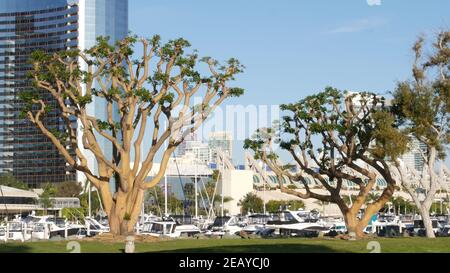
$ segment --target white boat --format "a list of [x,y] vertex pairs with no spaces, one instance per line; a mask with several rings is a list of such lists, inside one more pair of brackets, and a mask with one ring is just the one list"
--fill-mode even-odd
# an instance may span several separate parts
[[367,227],[368,233],[375,233],[381,237],[398,237],[402,235],[406,230],[406,225],[402,223],[400,217],[392,213],[387,213],[383,214],[379,214],[377,220],[373,221],[371,227]]
[[328,233],[326,234],[329,236],[335,236],[348,233],[347,232],[347,228],[345,222],[341,221],[343,222],[336,222],[332,224],[330,228]]
[[[424,237],[426,236],[426,230],[424,225],[423,220],[419,219],[421,220],[414,220],[414,234],[419,236]],[[438,234],[440,230],[439,223],[438,219],[434,218],[431,219],[433,231],[436,234]]]
[[175,229],[175,232],[180,234],[181,237],[191,237],[197,234],[200,234],[201,232],[201,231],[197,226],[193,225],[177,225]]
[[32,232],[31,237],[33,240],[48,240],[50,239],[51,223],[35,223],[32,228]]
[[316,212],[311,212],[302,210],[298,211],[291,211],[287,210],[279,213],[278,215],[278,219],[271,221],[267,222],[266,228],[274,230],[274,233],[283,236],[293,236],[310,237],[314,237],[318,236],[320,232],[328,232],[329,229],[324,222],[320,220],[319,216],[321,216]]
[[168,218],[164,218],[161,220],[155,220],[149,221],[143,224],[139,232],[143,235],[147,235],[155,237],[168,237],[172,238],[187,237],[193,236],[202,232],[200,229],[192,223],[192,217],[188,216],[173,216]]
[[26,224],[20,221],[9,221],[11,222],[7,222],[6,229],[6,240],[9,241],[19,241],[24,242],[26,239],[26,234],[25,236],[26,230]]
[[0,243],[1,241],[6,242],[6,226],[0,226]]
[[110,228],[107,226],[101,223],[95,219],[94,218],[86,217],[85,219],[85,223],[84,227],[86,230],[86,235],[89,236],[93,236],[111,232],[110,231]]
[[154,237],[164,237],[177,238],[181,236],[181,232],[177,232],[176,229],[176,222],[172,220],[161,220],[159,221],[153,221],[144,223],[141,230],[141,235],[148,235]]
[[201,233],[200,227],[199,229],[198,226],[194,224],[194,220],[192,216],[188,215],[173,215],[169,217],[171,218],[170,219],[175,221],[176,223],[176,227],[175,231],[180,233],[182,237],[190,237],[195,235]]
[[446,225],[444,226],[443,226],[437,234],[437,236],[442,237],[450,237],[450,225]]
[[40,240],[47,240],[51,238],[58,237],[65,238],[73,236],[78,236],[81,232],[84,227],[83,225],[74,224],[67,222],[67,220],[63,218],[56,218],[53,216],[36,216],[32,215],[25,218],[23,221],[27,225],[30,238]]
[[343,218],[342,217],[334,216],[330,216],[326,217],[321,217],[319,221],[324,223],[325,227],[329,228],[329,232],[325,235],[332,236],[336,236],[340,234],[345,234],[347,233],[347,229],[346,224]]
[[267,232],[266,224],[271,220],[273,220],[273,219],[270,215],[260,214],[253,214],[255,215],[250,215],[248,216],[247,225],[242,230],[248,234],[265,235]]
[[223,217],[216,217],[215,221],[213,223],[208,229],[208,230],[205,234],[205,235],[210,236],[216,236],[233,235],[237,235],[242,231],[243,227],[241,226],[238,218],[233,216],[225,216]]

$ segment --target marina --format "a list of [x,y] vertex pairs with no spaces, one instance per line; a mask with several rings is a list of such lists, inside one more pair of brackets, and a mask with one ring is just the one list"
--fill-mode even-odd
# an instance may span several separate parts
[[[144,215],[146,220],[135,226],[135,235],[174,239],[181,238],[199,238],[199,236],[215,238],[237,238],[252,235],[256,238],[284,238],[301,237],[305,238],[334,237],[343,235],[347,232],[342,218],[322,216],[316,211],[300,210],[296,211],[284,210],[274,214],[258,214],[242,216],[219,216],[210,220],[179,215],[160,217],[153,215]],[[109,233],[109,226],[98,223],[100,219],[87,218],[82,221],[70,222],[65,219],[51,216],[30,216],[23,218],[19,217],[0,226],[0,242],[18,242],[56,240],[79,240]],[[392,238],[405,237],[424,237],[425,233],[423,224],[419,216],[407,215],[398,215],[379,213],[364,230],[367,235],[378,237]],[[450,217],[446,215],[437,215],[432,218],[435,234],[439,237],[450,237]]]

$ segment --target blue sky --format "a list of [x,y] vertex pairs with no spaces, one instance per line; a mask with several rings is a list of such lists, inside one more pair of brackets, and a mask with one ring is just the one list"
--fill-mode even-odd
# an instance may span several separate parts
[[130,30],[142,37],[160,33],[164,40],[182,37],[188,39],[201,55],[213,57],[220,60],[236,57],[246,66],[246,73],[239,77],[238,85],[246,89],[246,94],[238,100],[238,104],[277,104],[291,102],[329,86],[348,90],[386,93],[394,88],[396,82],[410,77],[410,71],[413,58],[410,48],[419,34],[424,33],[430,37],[439,30],[450,26],[450,0],[382,0],[381,5],[369,6],[366,0],[316,0],[312,1],[294,0],[229,0],[225,1],[211,0],[130,0]]

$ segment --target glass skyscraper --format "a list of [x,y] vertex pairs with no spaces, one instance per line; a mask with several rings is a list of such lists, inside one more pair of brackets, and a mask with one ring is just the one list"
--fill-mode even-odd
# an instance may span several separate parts
[[[54,52],[77,47],[83,50],[93,46],[97,36],[109,36],[112,41],[126,37],[128,30],[128,0],[0,0],[0,174],[11,173],[18,179],[34,187],[38,187],[43,183],[81,180],[78,174],[67,166],[65,161],[47,138],[28,121],[19,116],[23,105],[19,98],[19,93],[30,88],[31,84],[26,75],[30,68],[27,62],[32,52],[39,49],[49,52]],[[65,129],[57,105],[50,96],[43,93],[45,99],[55,110],[48,114],[45,120],[47,126],[60,131]],[[106,107],[102,101],[98,100],[93,103],[92,108],[88,109],[91,114],[101,118],[105,116]],[[111,151],[111,145],[105,142],[101,144],[106,151]]]

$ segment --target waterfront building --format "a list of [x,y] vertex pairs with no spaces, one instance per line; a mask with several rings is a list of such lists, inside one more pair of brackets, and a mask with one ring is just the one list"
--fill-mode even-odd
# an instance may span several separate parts
[[5,217],[9,217],[11,218],[18,214],[28,215],[34,212],[46,210],[60,216],[62,210],[65,208],[75,208],[77,209],[81,207],[80,200],[77,198],[50,198],[51,207],[47,208],[44,208],[44,204],[40,198],[39,191],[32,191],[19,189],[0,185],[0,222]]

